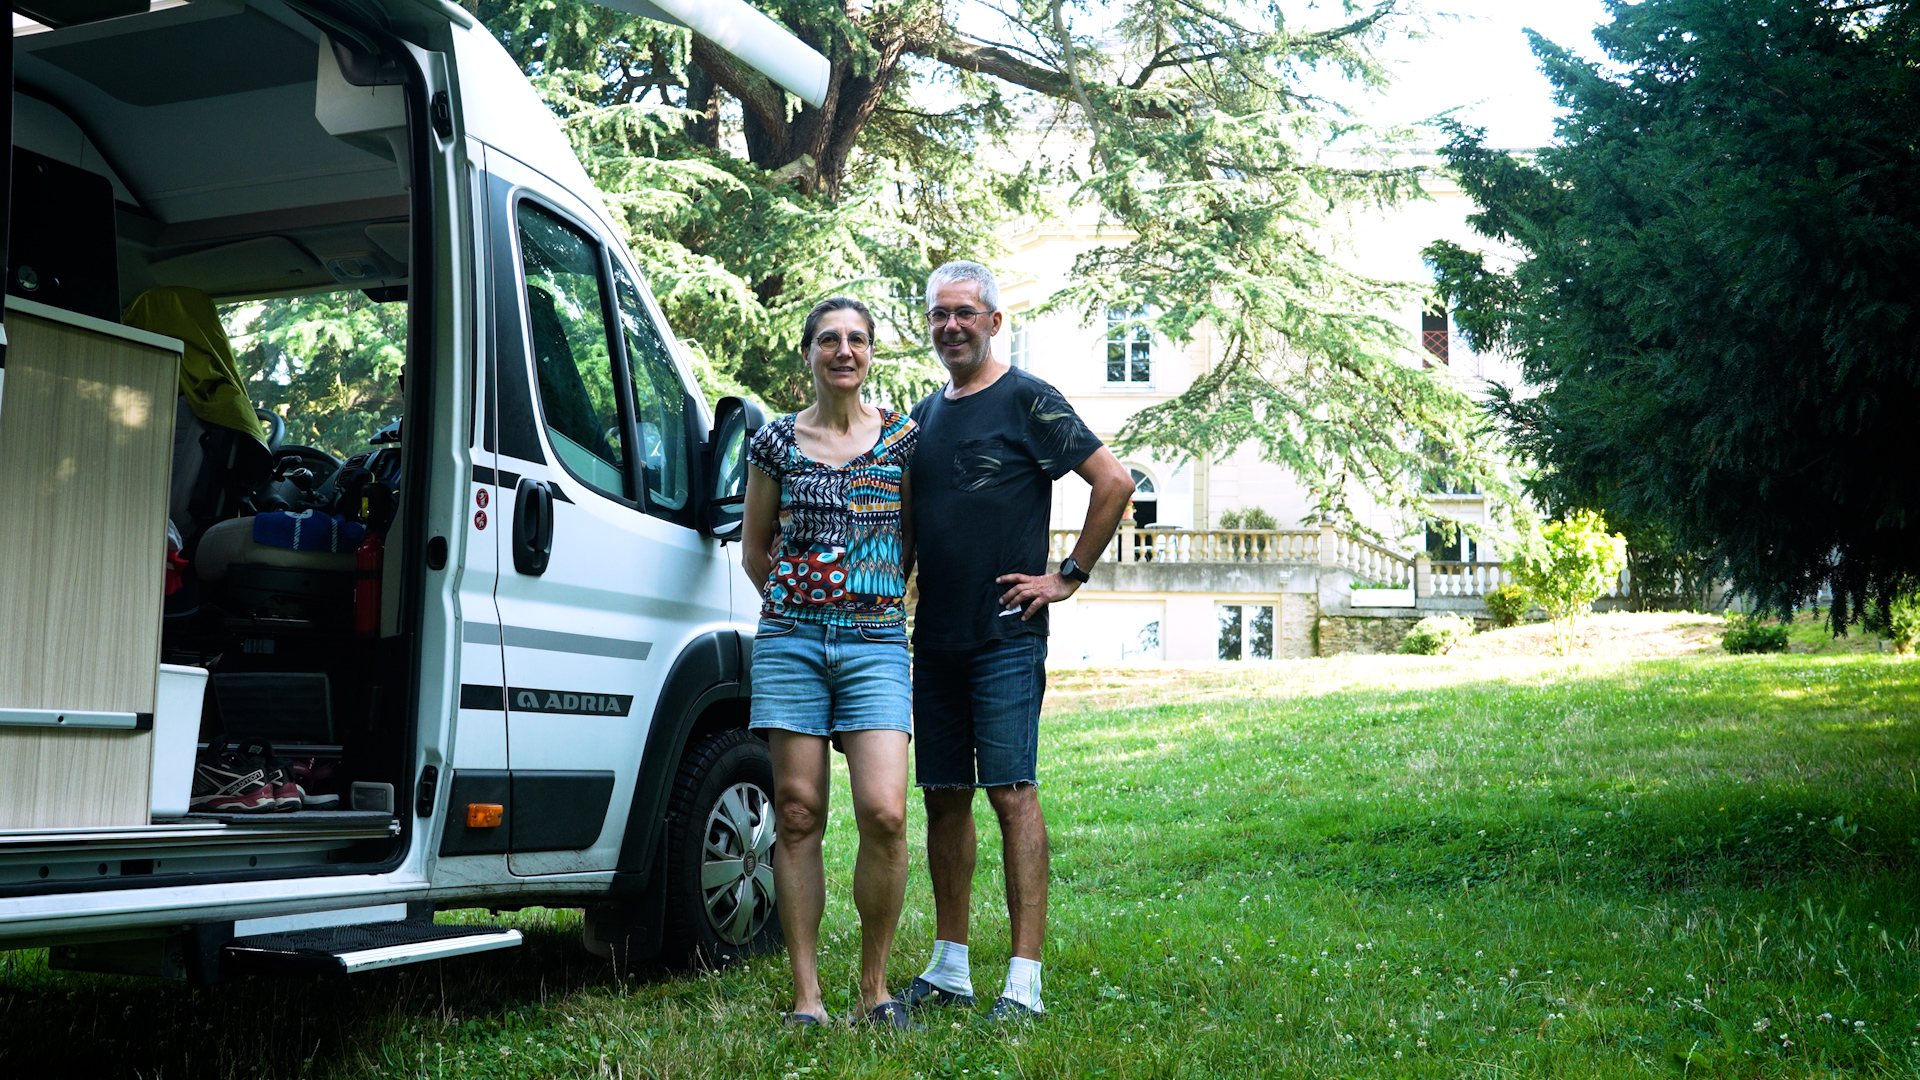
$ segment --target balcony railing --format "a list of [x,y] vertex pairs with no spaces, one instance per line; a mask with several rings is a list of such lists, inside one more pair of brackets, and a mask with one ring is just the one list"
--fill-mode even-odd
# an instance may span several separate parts
[[[1478,598],[1510,580],[1501,562],[1429,561],[1426,555],[1409,557],[1329,526],[1316,530],[1173,529],[1139,528],[1124,524],[1102,554],[1102,562],[1198,564],[1292,563],[1344,570],[1369,583],[1394,587],[1413,587],[1420,598]],[[1049,561],[1054,565],[1071,553],[1080,536],[1077,530],[1051,530]],[[1604,599],[1628,596],[1629,578],[1624,570],[1603,594]]]
[[[1481,597],[1512,580],[1501,562],[1445,562],[1435,561],[1430,564],[1427,589],[1419,595],[1437,597]],[[1630,591],[1630,573],[1623,569],[1601,595],[1602,599],[1616,599],[1628,596]]]
[[[1144,529],[1123,525],[1102,555],[1102,559],[1124,563],[1312,563],[1318,560],[1319,530],[1253,530],[1231,529],[1204,530]],[[1050,546],[1050,561],[1057,562],[1071,553],[1080,536],[1077,530],[1052,530]]]

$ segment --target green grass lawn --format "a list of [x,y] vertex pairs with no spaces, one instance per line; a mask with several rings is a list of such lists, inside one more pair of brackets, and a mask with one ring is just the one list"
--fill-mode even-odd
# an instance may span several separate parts
[[[616,977],[577,948],[577,915],[537,910],[507,917],[529,936],[524,949],[334,983],[254,982],[196,991],[172,984],[47,972],[43,953],[0,954],[0,1075],[633,1077],[1420,1076],[1916,1076],[1920,1063],[1920,663],[1888,657],[1778,655],[1602,664],[1381,657],[1187,672],[1057,672],[1043,740],[1043,797],[1054,829],[1054,902],[1045,980],[1049,1020],[1028,1030],[995,1034],[942,1015],[927,1032],[900,1038],[840,1030],[795,1035],[774,1026],[787,1001],[782,957],[715,974]],[[853,839],[843,780],[831,830],[825,971],[830,1008],[852,1005],[859,940],[848,891]],[[974,946],[976,987],[990,999],[1005,969],[996,832],[984,807]],[[922,860],[917,856],[894,973],[903,984],[925,960],[932,921]]]

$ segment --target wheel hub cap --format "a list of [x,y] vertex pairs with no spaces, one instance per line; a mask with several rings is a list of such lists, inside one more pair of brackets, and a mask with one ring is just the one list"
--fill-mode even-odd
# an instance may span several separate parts
[[701,880],[704,907],[711,927],[722,940],[735,945],[747,944],[763,929],[774,910],[775,891],[770,864],[775,835],[771,799],[763,789],[751,783],[739,783],[725,791],[717,801],[706,822]]

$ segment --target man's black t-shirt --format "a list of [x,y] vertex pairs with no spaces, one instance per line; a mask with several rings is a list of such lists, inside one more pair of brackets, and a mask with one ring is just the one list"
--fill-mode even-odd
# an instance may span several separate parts
[[1003,615],[998,598],[1010,587],[996,582],[1002,574],[1046,574],[1052,482],[1076,468],[1102,445],[1055,388],[1023,371],[1012,368],[987,388],[955,400],[937,391],[912,408],[911,417],[922,428],[910,477],[919,572],[914,642],[919,648],[970,649],[1023,633],[1047,634],[1046,609],[1023,623],[1018,610]]

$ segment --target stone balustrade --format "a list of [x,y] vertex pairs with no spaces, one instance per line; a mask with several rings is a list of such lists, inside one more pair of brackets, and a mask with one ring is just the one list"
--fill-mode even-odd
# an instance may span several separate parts
[[[1102,554],[1102,560],[1124,563],[1316,563],[1321,532],[1313,530],[1261,530],[1227,529],[1197,530],[1151,528],[1143,529],[1124,524]],[[1048,557],[1056,563],[1071,553],[1080,536],[1078,530],[1052,530]]]
[[[1315,530],[1294,530],[1138,528],[1124,524],[1102,554],[1101,562],[1127,564],[1292,564],[1346,570],[1362,581],[1390,587],[1412,587],[1419,598],[1477,599],[1510,580],[1501,562],[1432,561],[1425,553],[1409,557],[1327,525]],[[1050,563],[1056,564],[1071,553],[1080,536],[1077,530],[1051,530],[1049,550]],[[1629,578],[1624,570],[1603,594],[1604,600],[1628,596]]]

